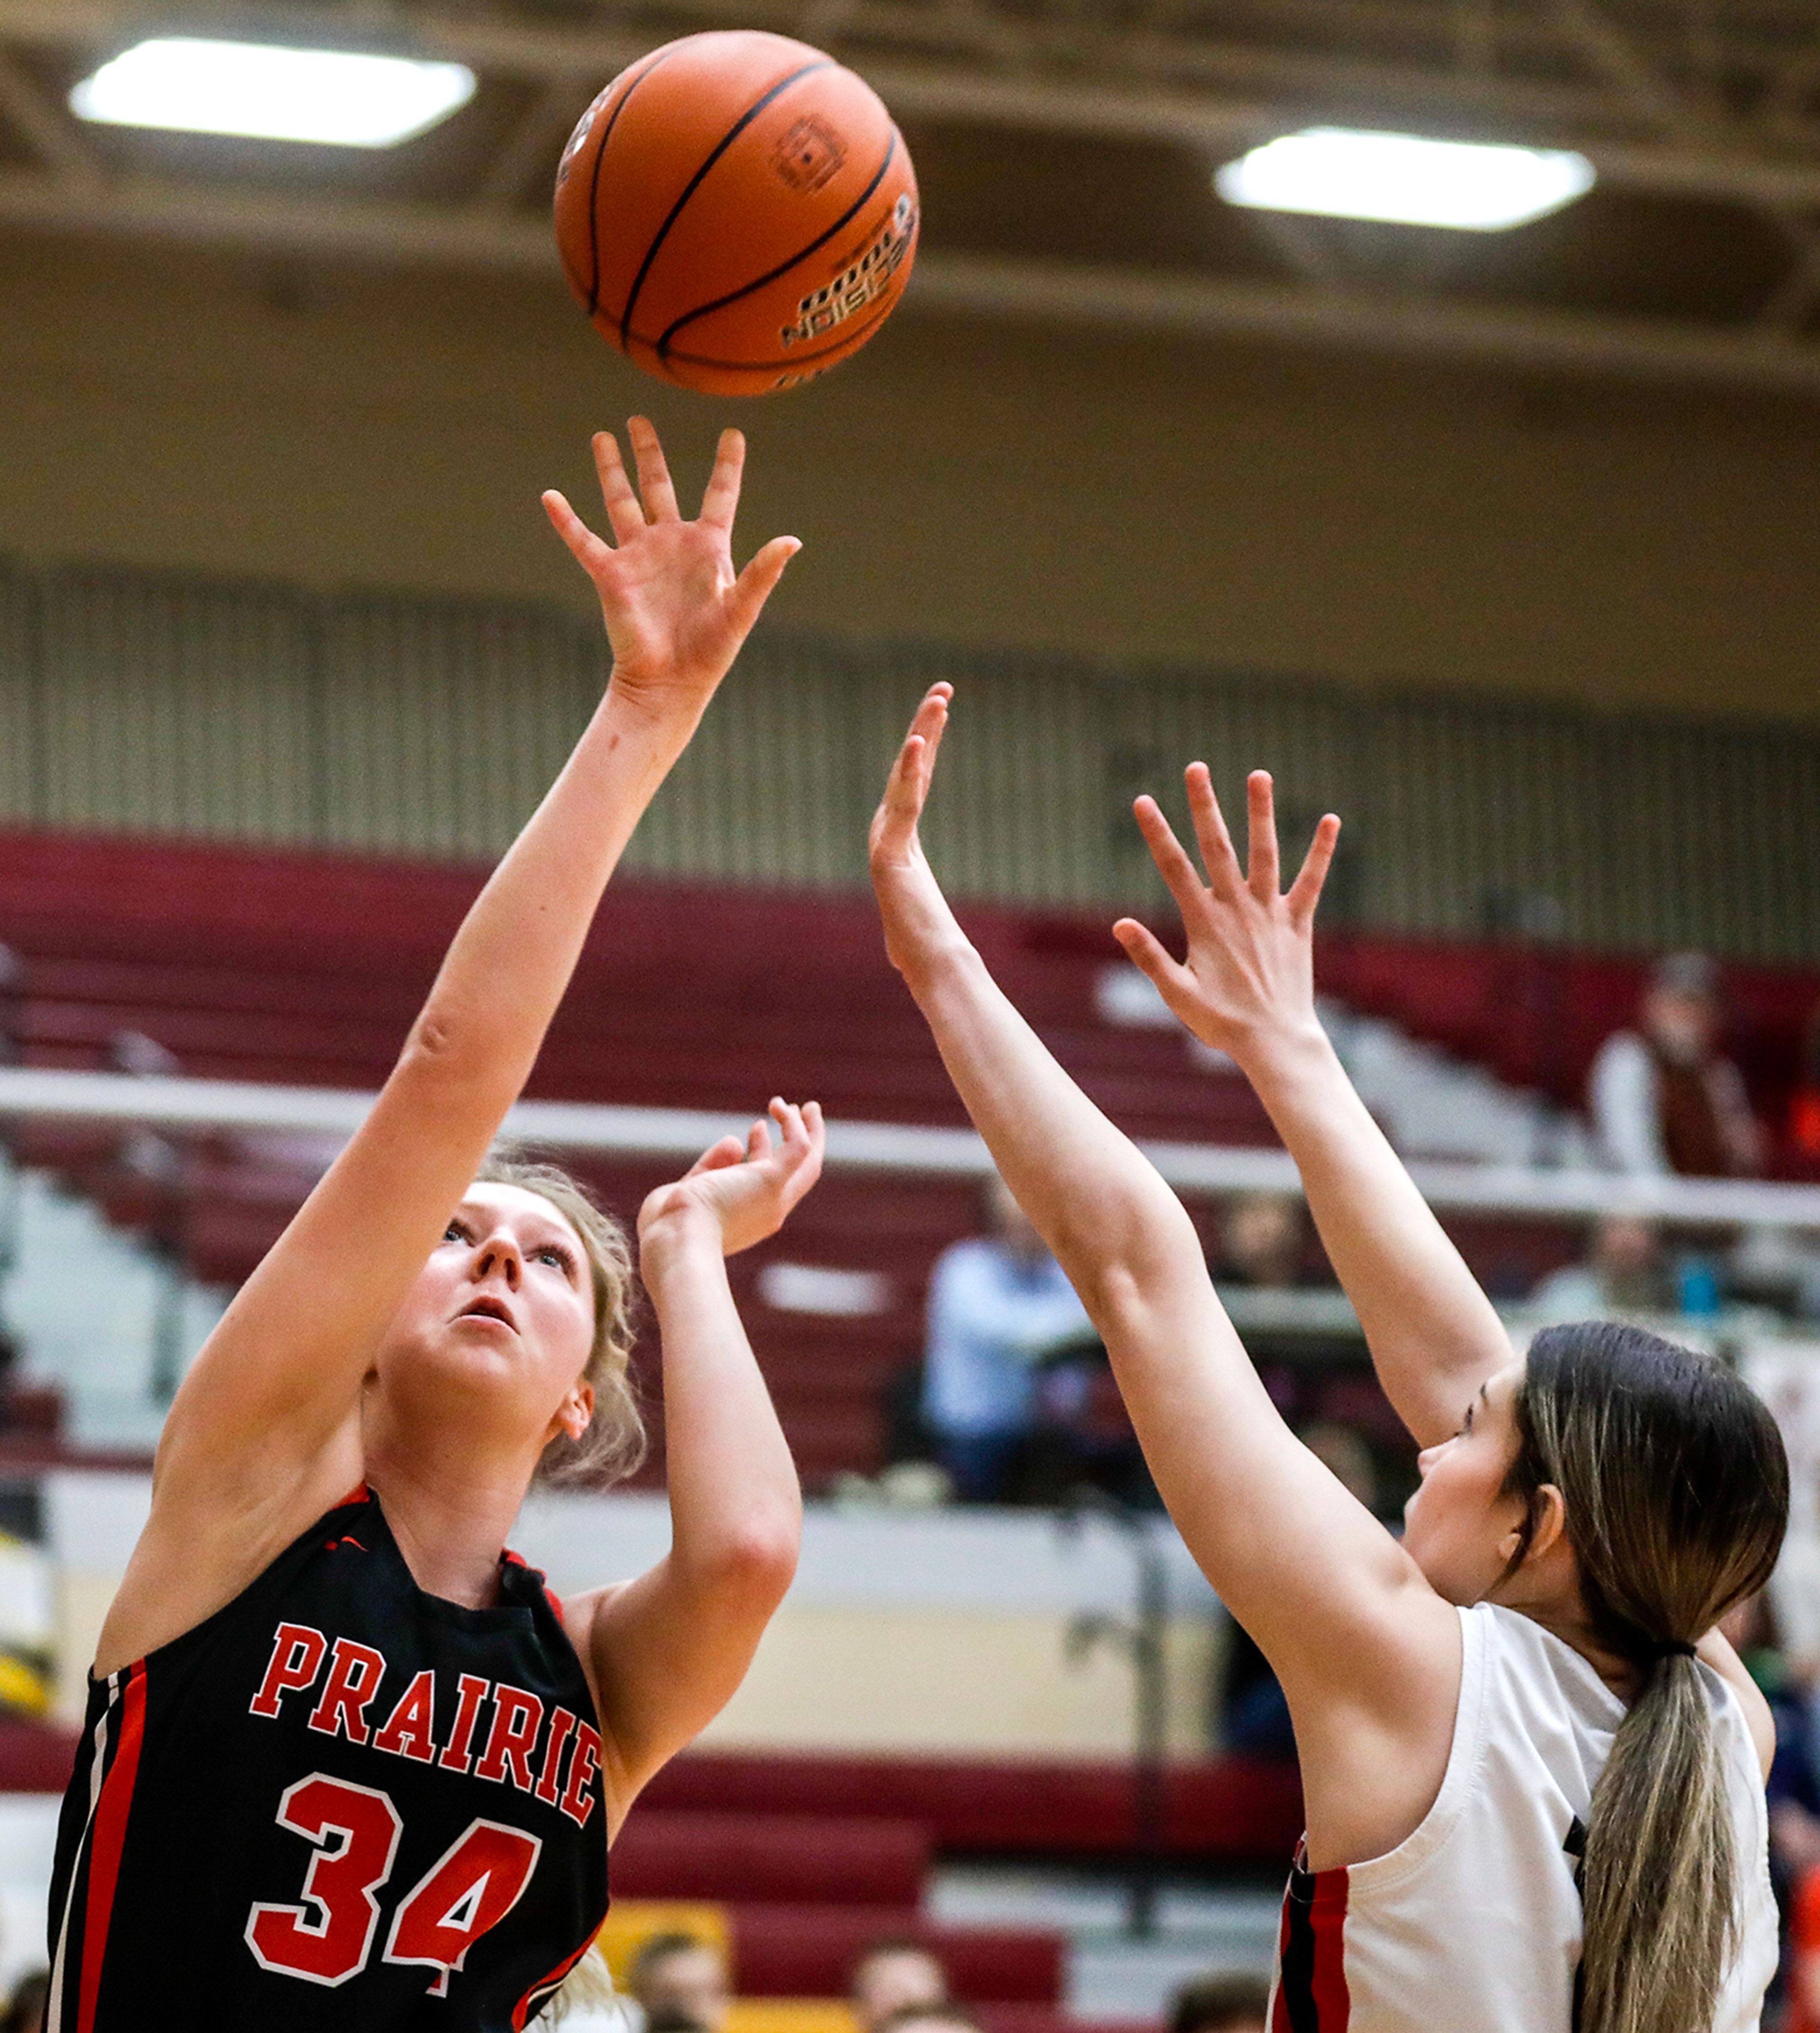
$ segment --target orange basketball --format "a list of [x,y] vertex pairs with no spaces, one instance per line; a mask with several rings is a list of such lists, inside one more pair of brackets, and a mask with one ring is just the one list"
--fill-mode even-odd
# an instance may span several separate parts
[[578,125],[561,159],[555,197],[556,235],[569,283],[597,328],[642,369],[676,384],[713,394],[765,394],[808,381],[856,350],[879,328],[901,296],[910,273],[919,225],[917,186],[905,147],[881,100],[860,78],[812,47],[768,32],[740,30],[697,33],[663,46],[629,66],[599,95]]

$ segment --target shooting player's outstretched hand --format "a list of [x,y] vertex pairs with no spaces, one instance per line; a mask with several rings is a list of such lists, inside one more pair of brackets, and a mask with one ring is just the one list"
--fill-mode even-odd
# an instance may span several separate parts
[[613,435],[600,432],[592,444],[612,544],[589,530],[560,492],[549,489],[541,498],[552,526],[596,586],[614,659],[613,687],[622,696],[693,724],[726,672],[800,543],[792,537],[774,537],[736,574],[731,545],[744,462],[745,440],[738,430],[724,431],[698,519],[683,520],[657,431],[641,416],[627,425],[638,481],[635,489]]

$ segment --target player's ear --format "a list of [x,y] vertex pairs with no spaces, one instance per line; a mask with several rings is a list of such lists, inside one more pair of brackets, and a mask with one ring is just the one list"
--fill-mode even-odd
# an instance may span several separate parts
[[583,1380],[571,1388],[557,1415],[556,1425],[572,1441],[579,1443],[591,1424],[596,1402],[593,1386]]
[[1565,1541],[1565,1501],[1560,1489],[1552,1484],[1542,1485],[1536,1492],[1531,1504],[1531,1531],[1526,1558],[1542,1558]]
[[1509,1574],[1548,1554],[1565,1542],[1565,1507],[1561,1492],[1556,1485],[1545,1485],[1538,1488],[1529,1500],[1521,1519],[1504,1534],[1498,1549]]

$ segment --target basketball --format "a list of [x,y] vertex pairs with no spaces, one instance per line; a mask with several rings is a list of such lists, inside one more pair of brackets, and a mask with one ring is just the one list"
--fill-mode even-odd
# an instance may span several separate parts
[[917,185],[905,146],[880,99],[861,78],[811,46],[766,32],[742,30],[698,33],[668,43],[632,64],[600,93],[576,127],[559,166],[554,204],[556,238],[570,285],[598,329],[641,368],[671,383],[715,395],[769,394],[811,380],[856,350],[880,328],[902,294],[912,267],[919,223]]

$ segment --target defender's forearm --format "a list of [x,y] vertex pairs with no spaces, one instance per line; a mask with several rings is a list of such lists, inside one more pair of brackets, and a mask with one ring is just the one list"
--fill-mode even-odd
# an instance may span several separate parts
[[1310,1210],[1334,1270],[1358,1311],[1385,1394],[1419,1443],[1430,1445],[1455,1431],[1464,1406],[1485,1377],[1511,1360],[1511,1346],[1495,1312],[1355,1090],[1325,1035],[1313,1024],[1306,1031],[1263,1040],[1240,1061],[1301,1173]]

